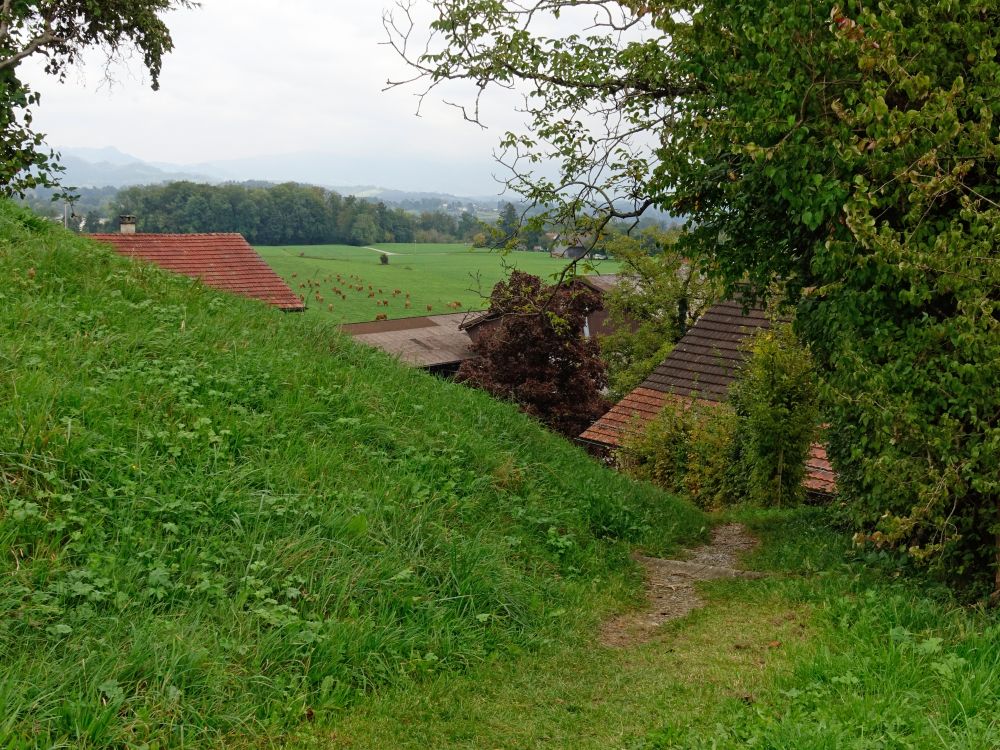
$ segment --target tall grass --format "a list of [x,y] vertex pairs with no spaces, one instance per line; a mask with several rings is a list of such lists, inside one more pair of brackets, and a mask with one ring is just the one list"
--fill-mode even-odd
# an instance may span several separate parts
[[610,603],[604,591],[629,596],[628,543],[661,550],[698,535],[705,519],[688,505],[611,473],[509,406],[401,366],[340,336],[329,326],[215,292],[192,281],[120,258],[8,204],[0,204],[0,622],[0,747],[201,746],[243,737],[272,736],[308,721],[323,722],[377,688],[516,654],[578,633]]

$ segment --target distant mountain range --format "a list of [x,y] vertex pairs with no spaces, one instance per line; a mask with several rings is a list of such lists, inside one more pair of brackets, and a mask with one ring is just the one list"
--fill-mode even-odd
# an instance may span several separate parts
[[212,184],[227,182],[261,181],[268,182],[295,182],[318,185],[345,195],[382,200],[388,203],[397,203],[432,201],[441,203],[456,202],[471,204],[487,209],[495,209],[500,199],[498,195],[460,196],[443,192],[402,190],[369,185],[341,185],[323,177],[335,174],[355,174],[362,166],[359,160],[315,153],[268,156],[185,165],[179,165],[162,162],[147,162],[112,147],[96,148],[73,148],[58,148],[66,173],[63,179],[64,184],[76,187],[124,187],[184,180]]

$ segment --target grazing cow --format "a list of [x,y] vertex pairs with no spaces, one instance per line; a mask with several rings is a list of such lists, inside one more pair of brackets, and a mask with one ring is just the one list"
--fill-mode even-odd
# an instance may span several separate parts
[[386,321],[387,319],[387,314],[383,313],[379,313],[381,314],[377,314],[375,320],[378,321]]

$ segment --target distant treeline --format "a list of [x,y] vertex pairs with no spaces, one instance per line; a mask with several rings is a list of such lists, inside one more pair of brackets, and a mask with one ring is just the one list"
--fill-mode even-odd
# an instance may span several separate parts
[[[85,232],[116,231],[119,214],[136,215],[139,232],[163,233],[236,232],[243,234],[250,243],[260,245],[335,244],[366,245],[383,242],[468,242],[482,229],[479,220],[470,211],[455,217],[439,211],[415,214],[396,208],[316,187],[291,183],[263,186],[197,184],[190,182],[175,182],[162,185],[132,187],[121,190],[106,210],[84,222]],[[96,226],[103,219],[103,227]]]

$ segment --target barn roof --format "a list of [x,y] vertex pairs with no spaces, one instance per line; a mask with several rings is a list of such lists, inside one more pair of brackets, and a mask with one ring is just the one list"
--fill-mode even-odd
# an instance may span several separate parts
[[110,245],[121,255],[141,259],[168,270],[201,280],[205,285],[223,291],[255,299],[286,311],[300,311],[306,308],[304,303],[285,282],[257,253],[239,233],[220,234],[94,234],[91,238]]
[[397,357],[406,364],[424,368],[433,368],[456,364],[474,357],[471,338],[460,326],[469,316],[468,312],[441,315],[347,324],[341,326],[341,330],[360,342],[377,347]]
[[580,276],[576,277],[578,281],[596,292],[603,294],[612,290],[618,286],[623,277],[617,274],[601,274],[597,275]]
[[[740,366],[747,357],[747,342],[756,332],[771,328],[771,319],[764,310],[757,308],[745,310],[739,302],[727,301],[713,306],[700,318],[649,377],[580,436],[581,441],[606,447],[617,447],[626,433],[641,428],[658,415],[666,404],[685,402],[692,398],[700,402],[714,404],[726,401],[729,388],[735,380]],[[813,445],[807,464],[806,488],[814,492],[831,494],[835,491],[834,476],[823,445]]]

